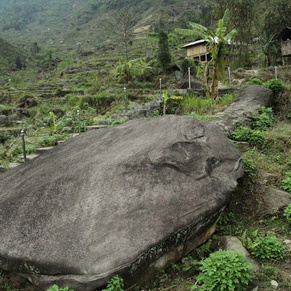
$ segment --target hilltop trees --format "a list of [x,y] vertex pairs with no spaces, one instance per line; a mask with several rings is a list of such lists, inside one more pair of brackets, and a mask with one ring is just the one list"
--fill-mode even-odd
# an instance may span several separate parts
[[164,72],[165,72],[171,61],[171,56],[169,48],[168,35],[165,31],[160,31],[158,36],[159,38],[159,42],[158,59],[159,63],[163,71]]
[[250,45],[253,41],[254,37],[256,36],[254,27],[255,23],[256,13],[255,7],[258,3],[254,0],[215,0],[215,5],[214,12],[215,16],[219,18],[223,16],[225,10],[228,9],[229,11],[229,30],[234,28],[237,30],[236,41],[236,45],[232,46],[233,53],[236,57],[232,60],[235,66],[244,67],[248,67],[250,64],[252,52],[250,50],[251,46]]
[[[204,73],[206,84],[206,96],[216,99],[217,95],[217,79],[218,75],[224,78],[224,68],[225,58],[227,54],[227,47],[236,34],[237,33],[236,29],[233,29],[229,32],[227,32],[229,21],[229,10],[226,10],[224,14],[223,18],[218,21],[218,26],[216,30],[209,29],[199,24],[190,22],[191,29],[177,29],[176,31],[182,34],[187,35],[191,35],[194,39],[197,38],[205,39],[207,43],[208,48],[211,55],[211,60],[203,65],[204,67]],[[211,68],[211,88],[209,88],[208,81],[208,76],[210,72]]]

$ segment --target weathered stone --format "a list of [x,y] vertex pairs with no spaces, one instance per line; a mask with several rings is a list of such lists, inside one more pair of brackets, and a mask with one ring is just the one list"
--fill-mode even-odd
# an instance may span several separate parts
[[243,125],[248,126],[251,121],[252,114],[261,107],[267,107],[271,105],[272,101],[273,94],[271,90],[257,85],[254,85],[247,87],[240,90],[237,98],[224,112],[220,112],[215,115],[212,122],[221,128],[225,133],[229,135],[237,126],[241,126]]
[[221,238],[219,244],[219,248],[226,250],[233,250],[238,252],[242,254],[249,263],[253,266],[253,270],[256,271],[257,271],[260,269],[260,265],[254,260],[252,258],[248,251],[245,249],[241,242],[237,237],[233,236],[225,236]]
[[291,198],[290,194],[284,191],[268,187],[264,188],[262,199],[263,197],[263,203],[262,211],[261,209],[262,214],[271,215],[275,214],[276,212],[291,203]]
[[164,117],[131,121],[123,125],[86,132],[46,152],[27,163],[0,175],[0,226],[0,269],[11,270],[27,277],[35,284],[44,289],[55,283],[61,286],[71,286],[75,291],[95,290],[106,283],[113,275],[120,274],[128,285],[144,278],[157,267],[162,267],[184,256],[199,244],[203,243],[214,231],[218,215],[228,203],[232,192],[237,184],[237,179],[244,174],[239,151],[216,126],[190,117],[164,116]]

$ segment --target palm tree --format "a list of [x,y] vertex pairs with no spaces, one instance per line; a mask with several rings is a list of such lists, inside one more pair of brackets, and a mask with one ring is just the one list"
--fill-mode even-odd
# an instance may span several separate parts
[[204,73],[206,85],[206,96],[210,98],[210,91],[208,81],[209,68],[212,67],[211,88],[211,97],[216,100],[217,94],[217,79],[218,75],[223,78],[225,77],[224,72],[224,63],[227,52],[227,47],[230,43],[232,38],[236,35],[237,31],[236,29],[232,29],[231,31],[227,33],[227,29],[229,21],[229,10],[227,9],[224,14],[223,18],[218,21],[218,26],[216,30],[212,30],[207,28],[202,25],[195,23],[189,22],[191,29],[176,29],[177,32],[185,35],[203,39],[207,42],[208,49],[211,56],[211,60],[205,64],[204,69]]

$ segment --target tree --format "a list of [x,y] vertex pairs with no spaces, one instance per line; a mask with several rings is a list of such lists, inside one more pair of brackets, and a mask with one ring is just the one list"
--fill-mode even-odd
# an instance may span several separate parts
[[236,57],[233,59],[236,66],[245,67],[249,66],[251,53],[250,50],[251,46],[249,45],[257,35],[256,27],[258,27],[258,23],[254,24],[256,16],[256,6],[258,3],[254,0],[214,0],[215,4],[214,13],[217,18],[223,17],[224,12],[228,9],[230,14],[229,19],[229,29],[236,28],[238,32],[236,36],[236,45],[232,46],[232,50]]
[[168,34],[164,31],[160,31],[159,34],[159,43],[158,56],[158,60],[161,67],[164,73],[171,62],[171,56],[169,47]]
[[276,64],[281,55],[280,48],[280,44],[278,40],[279,35],[282,30],[286,27],[290,26],[291,22],[291,4],[290,0],[272,0],[271,3],[264,3],[263,9],[264,13],[262,15],[262,24],[261,43],[263,48],[263,52],[265,55],[267,60],[267,64],[270,65]]
[[110,18],[105,22],[103,24],[106,28],[107,29],[115,33],[120,39],[120,41],[123,45],[124,53],[126,61],[129,61],[129,49],[128,49],[132,35],[132,30],[136,22],[136,14],[133,8],[129,8],[127,7],[119,10],[114,11],[110,16]]
[[227,29],[229,21],[229,10],[226,10],[224,14],[223,18],[218,21],[218,26],[216,30],[212,30],[207,28],[202,25],[195,23],[189,22],[191,29],[176,29],[176,31],[182,34],[187,35],[192,35],[192,37],[197,38],[205,39],[211,56],[211,60],[203,65],[204,69],[204,73],[206,85],[206,96],[210,98],[210,89],[208,85],[208,77],[210,68],[212,69],[211,76],[211,97],[216,100],[217,94],[217,80],[218,76],[224,78],[224,64],[225,58],[227,54],[227,47],[236,34],[237,33],[236,29],[232,29],[231,31],[227,33]]

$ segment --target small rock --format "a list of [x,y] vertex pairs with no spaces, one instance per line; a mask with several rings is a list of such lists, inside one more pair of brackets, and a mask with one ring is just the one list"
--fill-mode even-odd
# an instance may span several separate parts
[[286,249],[290,251],[291,251],[291,240],[287,240],[289,239],[283,241],[283,242],[285,246]]
[[277,289],[279,285],[277,281],[273,280],[270,281],[272,282],[270,282],[273,289],[276,290],[277,290]]

